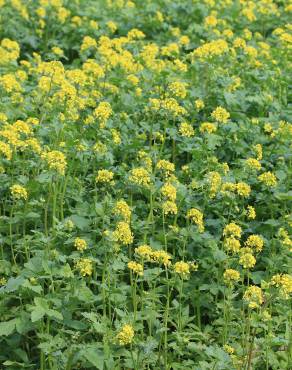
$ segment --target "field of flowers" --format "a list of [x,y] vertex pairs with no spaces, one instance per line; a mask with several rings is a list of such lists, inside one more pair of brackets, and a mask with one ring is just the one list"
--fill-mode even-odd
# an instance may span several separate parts
[[73,370],[77,369],[122,370],[126,369],[255,370],[292,369],[292,129],[288,88],[291,84],[292,0],[277,0],[0,0],[0,365],[0,369]]

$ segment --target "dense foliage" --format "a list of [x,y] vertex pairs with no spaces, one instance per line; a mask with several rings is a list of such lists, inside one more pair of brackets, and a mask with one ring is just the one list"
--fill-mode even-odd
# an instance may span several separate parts
[[0,0],[0,315],[0,368],[7,369],[206,369],[292,369],[292,235],[292,145],[292,126],[288,106],[289,73],[291,69],[291,1],[201,0]]

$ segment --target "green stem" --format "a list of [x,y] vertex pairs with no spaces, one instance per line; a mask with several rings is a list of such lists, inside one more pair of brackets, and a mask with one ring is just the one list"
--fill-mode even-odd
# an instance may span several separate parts
[[14,264],[15,265],[17,265],[14,251],[13,244],[13,237],[12,222],[12,218],[14,209],[14,205],[12,205],[10,213],[9,230],[10,241],[10,245],[11,253]]

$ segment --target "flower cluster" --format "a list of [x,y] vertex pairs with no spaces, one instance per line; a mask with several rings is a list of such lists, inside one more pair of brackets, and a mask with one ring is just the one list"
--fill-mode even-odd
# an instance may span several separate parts
[[62,175],[64,175],[67,164],[65,155],[61,152],[56,150],[53,151],[43,152],[41,156],[44,161],[46,161],[48,166],[50,170],[53,170]]
[[22,186],[18,184],[15,184],[10,187],[11,194],[12,196],[15,200],[19,200],[22,199],[27,200],[28,196],[27,190]]
[[84,239],[77,237],[74,241],[74,245],[77,250],[82,252],[83,251],[86,249],[87,249],[87,243]]
[[248,304],[248,306],[252,309],[258,308],[259,307],[263,304],[264,300],[264,298],[263,293],[261,288],[257,286],[250,286],[245,292],[243,298]]
[[117,342],[121,345],[124,345],[131,344],[133,340],[134,336],[134,330],[132,326],[128,324],[125,324],[121,329],[116,336],[116,338]]
[[85,277],[86,276],[91,276],[93,271],[93,263],[91,259],[87,258],[82,258],[76,262],[75,267],[79,270],[81,275]]
[[116,242],[126,245],[134,243],[133,242],[133,235],[131,231],[130,227],[128,223],[123,221],[121,221],[117,223],[116,228],[113,233],[113,237]]
[[200,233],[204,232],[205,227],[204,226],[203,217],[203,213],[199,210],[195,208],[193,208],[188,211],[187,216],[190,220],[198,226],[198,229]]

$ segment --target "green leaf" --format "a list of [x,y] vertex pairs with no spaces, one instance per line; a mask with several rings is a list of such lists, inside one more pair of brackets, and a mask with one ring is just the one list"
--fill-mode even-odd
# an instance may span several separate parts
[[275,193],[275,197],[278,199],[283,200],[292,200],[292,191],[288,191],[287,193]]
[[41,174],[36,177],[36,181],[37,181],[42,184],[47,183],[49,183],[51,180],[52,175],[49,173],[46,172]]
[[213,254],[214,257],[217,262],[221,262],[227,259],[227,255],[222,251],[218,249],[219,250],[215,250]]
[[6,285],[5,291],[8,292],[12,292],[17,290],[23,283],[25,279],[21,276],[18,277],[9,279]]
[[43,318],[46,312],[44,309],[39,306],[37,306],[31,313],[31,321],[34,322],[35,322]]
[[103,370],[104,366],[104,357],[103,353],[96,348],[87,348],[83,353],[84,356],[96,369]]
[[74,275],[69,264],[67,262],[63,267],[60,272],[60,276],[62,276],[66,278],[70,278],[74,276]]
[[35,305],[41,307],[39,308],[43,308],[46,312],[46,310],[50,308],[49,307],[47,300],[43,298],[39,297],[35,297],[34,300]]
[[280,180],[282,181],[285,180],[285,179],[287,176],[286,172],[282,170],[277,170],[275,173],[276,177]]
[[34,285],[29,282],[29,280],[25,280],[23,284],[22,285],[22,286],[31,290],[35,292],[36,293],[40,294],[42,291],[43,290],[41,286],[39,285]]
[[77,215],[73,215],[69,217],[77,227],[81,230],[87,229],[90,224],[90,221],[84,217]]
[[6,360],[8,361],[3,362],[3,365],[11,367],[9,366],[13,366],[15,370],[16,369],[28,367],[27,364],[22,363],[14,361]]
[[46,310],[46,313],[49,317],[54,318],[58,320],[63,320],[63,315],[59,312],[55,310],[51,309],[47,309],[49,310]]
[[0,323],[0,336],[7,336],[13,333],[14,329],[15,330],[17,319],[12,319],[12,320]]
[[90,302],[95,298],[92,292],[89,288],[84,285],[76,289],[74,296],[78,298],[81,301],[86,302]]

